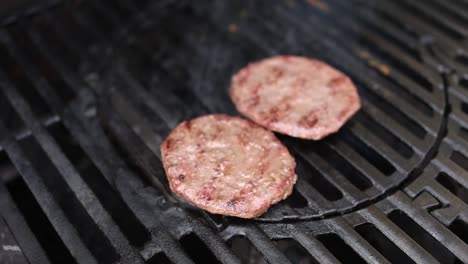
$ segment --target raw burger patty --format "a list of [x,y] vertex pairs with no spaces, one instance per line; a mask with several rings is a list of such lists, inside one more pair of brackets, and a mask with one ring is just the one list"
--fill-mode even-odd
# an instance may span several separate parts
[[179,196],[196,206],[216,214],[221,214],[245,218],[253,218],[262,214],[271,206],[291,194],[293,186],[296,181],[295,168],[295,161],[286,148],[271,132],[249,121],[236,117],[216,114],[204,116],[188,121],[184,121],[173,130],[161,146],[162,161],[167,175],[171,190]]
[[294,56],[277,56],[248,65],[233,76],[231,86],[230,95],[239,112],[261,125],[274,131],[295,137],[318,140],[338,130],[361,106],[356,88],[348,77],[334,68],[318,60]]

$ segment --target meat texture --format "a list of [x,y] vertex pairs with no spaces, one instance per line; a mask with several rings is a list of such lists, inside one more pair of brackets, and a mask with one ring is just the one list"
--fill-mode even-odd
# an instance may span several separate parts
[[215,214],[221,214],[245,218],[253,218],[262,214],[271,206],[291,194],[293,186],[296,181],[295,166],[295,161],[286,148],[271,132],[249,121],[236,117],[218,114],[199,117],[189,121],[184,121],[173,130],[161,146],[162,159],[171,190],[185,200],[198,207]]
[[356,87],[348,77],[339,71],[327,64],[318,60],[295,56],[276,56],[250,64],[233,76],[231,84],[230,95],[239,112],[246,116],[255,122],[271,130],[294,137],[317,140],[337,131],[361,106]]

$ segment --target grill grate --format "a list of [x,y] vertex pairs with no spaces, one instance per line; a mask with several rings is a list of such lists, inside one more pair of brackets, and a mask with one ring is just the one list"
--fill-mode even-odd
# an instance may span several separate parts
[[[300,177],[296,190],[295,213],[271,214],[261,218],[268,221],[279,221],[283,219],[315,219],[339,213],[352,211],[380,199],[421,168],[438,146],[442,131],[445,127],[445,93],[441,77],[432,84],[431,80],[438,73],[429,66],[424,66],[413,60],[408,62],[433,73],[431,79],[425,78],[433,90],[425,96],[436,104],[432,106],[409,92],[421,88],[414,84],[408,89],[389,83],[387,79],[395,81],[406,79],[397,69],[383,73],[384,77],[377,75],[367,79],[356,71],[365,72],[369,69],[339,47],[315,44],[316,48],[309,48],[309,43],[282,43],[273,29],[282,33],[280,23],[274,25],[263,16],[280,16],[283,12],[279,9],[267,14],[255,12],[255,16],[246,16],[238,22],[240,30],[235,36],[219,28],[220,21],[206,21],[209,16],[202,11],[197,15],[196,10],[182,9],[174,11],[175,16],[165,17],[141,27],[124,30],[133,34],[124,36],[119,42],[132,41],[116,51],[117,57],[112,64],[111,75],[117,76],[109,82],[116,88],[111,93],[101,96],[110,99],[102,108],[110,110],[110,115],[120,114],[119,121],[112,121],[111,133],[118,133],[125,126],[131,129],[125,134],[115,135],[121,137],[124,145],[147,150],[157,154],[160,144],[170,128],[185,118],[209,112],[235,112],[225,90],[217,88],[228,86],[227,80],[233,71],[246,63],[251,56],[264,56],[269,52],[258,49],[259,54],[250,55],[244,59],[237,59],[259,46],[276,53],[299,53],[324,58],[328,61],[334,61],[338,57],[357,72],[348,72],[359,83],[364,100],[364,109],[351,124],[337,135],[318,143],[282,138],[304,164],[300,164],[299,175],[308,176],[311,169],[316,171],[326,184],[335,190],[343,198],[330,202],[321,194],[327,192],[315,183],[313,174],[309,181],[302,182]],[[405,141],[413,151],[408,162],[391,152],[385,152],[374,147],[381,145],[369,140],[374,131],[365,128],[363,123],[377,125],[377,121],[385,118],[387,122],[385,130],[394,129],[386,133]],[[377,57],[360,47],[352,50],[368,63],[376,63]],[[154,93],[175,99],[157,103],[155,98],[151,99]],[[249,45],[252,36],[263,39],[268,39],[268,43]],[[309,32],[303,29],[297,32],[290,31],[295,41]],[[186,109],[187,100],[191,100],[191,113],[176,112],[171,109]],[[143,167],[154,162],[150,154],[146,154],[147,161],[136,160]],[[169,76],[173,83],[158,83],[155,79]],[[142,150],[129,149],[131,156],[140,158]],[[258,32],[241,30],[248,25],[254,25]],[[303,9],[299,6],[290,13],[302,21],[306,20],[293,13]],[[324,31],[321,36],[311,35],[310,42],[315,38],[331,35]],[[322,50],[331,50],[332,56],[323,57]],[[409,104],[399,99],[406,93]],[[236,45],[242,41],[246,47],[239,49]],[[192,94],[192,98],[181,98],[182,94]],[[129,138],[140,137],[129,145]],[[135,56],[133,50],[140,50],[142,54]],[[229,13],[237,13],[236,9],[230,8]],[[153,175],[150,168],[145,168],[148,174]],[[160,184],[166,182],[161,174]],[[392,146],[384,137],[384,144]],[[347,46],[357,46],[351,41]],[[202,67],[196,65],[206,60]],[[317,19],[314,24],[324,23]],[[276,47],[269,43],[279,43]],[[421,116],[417,110],[427,115]],[[304,203],[309,206],[296,206]],[[361,121],[364,114],[366,121]],[[345,36],[352,40],[353,36]],[[149,38],[152,33],[155,37]]]
[[[4,255],[13,263],[102,263],[237,263],[241,262],[296,263],[306,261],[312,263],[367,262],[468,263],[468,167],[468,83],[465,77],[468,69],[465,41],[468,16],[460,11],[468,8],[463,1],[396,1],[392,2],[342,1],[204,1],[194,4],[189,1],[118,1],[76,1],[61,4],[4,26],[0,31],[0,154],[0,229],[5,230],[9,244],[20,246],[22,254]],[[363,100],[363,110],[337,134],[317,143],[280,137],[297,159],[299,179],[292,196],[255,220],[243,220],[211,215],[188,207],[170,195],[159,158],[159,143],[180,120],[211,112],[237,113],[226,92],[231,74],[250,61],[278,53],[291,53],[317,57],[333,64],[355,80]]]

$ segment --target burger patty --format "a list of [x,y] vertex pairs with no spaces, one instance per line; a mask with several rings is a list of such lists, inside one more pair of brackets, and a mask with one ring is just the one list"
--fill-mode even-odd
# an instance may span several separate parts
[[318,140],[338,130],[361,106],[356,87],[348,77],[334,68],[318,60],[295,56],[277,56],[247,65],[232,77],[230,95],[239,112],[261,125],[276,132],[300,138]]
[[295,162],[285,146],[275,137],[273,133],[249,121],[236,117],[218,114],[204,116],[188,121],[184,121],[175,128],[161,145],[162,159],[171,190],[180,197],[194,205],[215,214],[221,214],[245,218],[253,218],[262,214],[272,205],[285,198],[291,194],[293,186],[296,181]]

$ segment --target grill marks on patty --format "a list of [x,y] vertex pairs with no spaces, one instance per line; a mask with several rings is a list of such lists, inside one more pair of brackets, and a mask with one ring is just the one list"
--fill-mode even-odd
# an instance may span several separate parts
[[239,112],[261,125],[274,131],[296,137],[317,140],[337,131],[360,107],[360,101],[355,86],[347,76],[330,66],[317,60],[294,56],[275,56],[246,66],[233,76],[231,84],[230,95]]
[[162,161],[167,175],[171,190],[180,197],[195,205],[212,213],[229,215],[246,218],[253,218],[263,213],[273,204],[285,198],[289,195],[296,180],[294,160],[287,150],[271,132],[251,122],[240,118],[223,115],[208,115],[179,124],[170,134],[161,146]]

